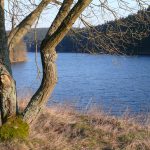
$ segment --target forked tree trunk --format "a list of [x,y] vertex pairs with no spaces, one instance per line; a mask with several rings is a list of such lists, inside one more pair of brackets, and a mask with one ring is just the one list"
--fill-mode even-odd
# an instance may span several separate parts
[[[54,47],[47,46],[47,41],[46,41],[49,36],[53,36],[52,35],[58,28],[62,22],[69,12],[70,10],[70,8],[73,2],[73,0],[64,0],[64,1],[56,17],[48,31],[46,36],[41,45],[41,58],[43,70],[43,76],[41,84],[39,88],[32,98],[25,110],[24,113],[24,120],[29,123],[32,123],[33,119],[34,121],[35,119],[41,111],[44,106],[48,100],[54,88],[57,81],[57,73],[55,61],[56,61],[57,55]],[[56,40],[57,42],[57,37]]]
[[[43,76],[41,84],[39,88],[36,93],[32,97],[23,114],[24,120],[29,123],[32,123],[38,115],[41,110],[48,100],[54,88],[57,81],[56,65],[55,63],[56,57],[56,53],[55,48],[64,37],[70,29],[76,20],[85,8],[89,5],[92,0],[80,0],[72,7],[73,0],[64,0],[58,14],[55,19],[46,36],[41,45],[41,55],[43,70]],[[15,87],[15,83],[12,77],[11,68],[9,58],[9,51],[7,45],[8,43],[9,48],[13,48],[17,42],[31,27],[44,8],[48,5],[51,0],[43,0],[36,9],[21,22],[10,34],[7,43],[6,31],[5,33],[4,10],[4,0],[0,0],[0,6],[1,4],[0,13],[0,67],[1,71],[0,72],[0,106],[2,122],[3,124],[9,116],[16,115],[17,111],[16,91]]]
[[73,24],[82,12],[89,4],[92,0],[80,0],[76,3],[72,9],[71,10],[71,5],[73,1],[74,0],[64,0],[62,5],[57,16],[56,17],[45,38],[42,42],[41,47],[41,56],[43,71],[43,76],[41,84],[39,88],[30,101],[25,110],[23,114],[24,119],[28,124],[32,123],[39,114],[45,105],[49,98],[49,97],[53,90],[57,81],[57,77],[55,59],[56,61],[56,53],[55,48],[64,37],[71,28]]
[[49,98],[54,88],[57,81],[57,74],[55,61],[57,56],[56,52],[54,48],[49,48],[51,49],[45,49],[41,50],[41,55],[43,71],[43,78],[41,84],[39,88],[30,101],[24,112],[24,120],[28,123],[30,124],[38,115],[41,111],[42,109],[45,105]]
[[12,30],[7,39],[5,27],[4,8],[4,0],[0,0],[0,121],[2,124],[6,122],[8,117],[16,115],[18,110],[17,106],[16,87],[15,82],[12,76],[11,66],[9,56],[9,49],[13,49],[18,41],[31,29],[31,27],[36,20],[39,16],[43,10],[52,0],[42,0],[41,2],[34,11],[29,14],[19,25]]

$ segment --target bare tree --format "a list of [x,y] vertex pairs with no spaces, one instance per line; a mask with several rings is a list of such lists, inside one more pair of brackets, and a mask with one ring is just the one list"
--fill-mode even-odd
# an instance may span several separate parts
[[[43,0],[37,5],[35,5],[35,9],[29,14],[19,23],[16,26],[14,16],[12,19],[12,29],[7,37],[6,35],[5,24],[4,10],[5,12],[4,5],[4,0],[0,0],[0,102],[1,120],[2,124],[6,122],[8,117],[14,116],[18,115],[18,109],[17,102],[16,89],[15,82],[13,78],[9,56],[9,50],[14,48],[16,45],[29,30],[39,17],[44,9],[51,3],[55,3],[57,5],[61,5],[58,12],[47,33],[44,39],[41,44],[40,49],[43,71],[43,76],[41,84],[39,88],[33,96],[29,102],[23,113],[23,118],[28,124],[32,123],[41,111],[45,105],[49,98],[57,82],[57,74],[55,60],[56,62],[57,55],[55,49],[56,47],[68,32],[77,19],[87,6],[91,3],[90,7],[87,11],[87,13],[92,12],[92,8],[95,7],[106,9],[115,15],[115,13],[109,5],[107,0],[103,1],[103,0],[94,1],[90,0],[63,0],[63,2],[58,1],[54,0]],[[134,0],[140,5],[143,0]],[[122,3],[125,5],[125,1],[119,0],[117,1]],[[86,22],[83,17],[82,17],[82,21]],[[83,16],[86,15],[84,12]],[[31,0],[28,1],[32,3]]]
[[[72,6],[74,0],[64,0],[56,17],[49,29],[47,34],[41,45],[41,55],[43,70],[43,77],[41,85],[30,101],[23,114],[24,120],[30,123],[38,114],[43,107],[45,103],[48,99],[53,90],[54,87],[57,81],[56,65],[55,64],[56,55],[55,48],[57,45],[63,38],[70,29],[75,21],[86,7],[90,4],[91,0],[80,0]],[[15,44],[19,42],[22,37],[31,29],[31,27],[35,22],[43,10],[52,0],[42,0],[40,4],[36,8],[33,12],[32,12],[15,27],[12,30],[7,39],[5,27],[4,8],[4,0],[1,0],[0,17],[1,18],[0,23],[1,40],[0,41],[0,83],[0,87],[1,117],[2,123],[6,122],[8,117],[16,115],[18,113],[16,93],[15,81],[13,80],[10,62],[9,57],[9,49],[14,48]]]

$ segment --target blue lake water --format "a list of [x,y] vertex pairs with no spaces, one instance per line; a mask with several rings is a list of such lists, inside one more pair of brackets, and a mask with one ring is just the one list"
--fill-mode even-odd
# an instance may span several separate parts
[[[74,104],[78,108],[88,108],[89,105],[98,106],[102,107],[106,112],[110,111],[114,114],[121,114],[127,109],[132,112],[139,113],[143,112],[145,113],[150,112],[150,57],[146,56],[124,56],[102,55],[76,54],[74,53],[59,53],[57,62],[58,70],[58,82],[48,104],[55,103],[67,103]],[[14,64],[12,66],[14,77],[17,83],[18,96],[21,98],[29,97],[30,98],[34,92],[38,87],[40,83],[40,79],[37,71],[38,71],[34,53],[28,53],[28,61],[24,63]],[[37,57],[37,62],[40,69],[41,69],[40,57],[39,53]]]

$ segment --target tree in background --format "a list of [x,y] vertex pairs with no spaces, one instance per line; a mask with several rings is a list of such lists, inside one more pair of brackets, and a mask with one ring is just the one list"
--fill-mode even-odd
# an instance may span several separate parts
[[[16,24],[14,20],[14,16],[18,14],[12,14],[11,21],[12,25],[12,29],[7,37],[6,34],[5,25],[5,21],[4,11],[5,13],[4,4],[4,0],[0,0],[0,102],[1,120],[2,124],[6,123],[8,118],[19,115],[17,101],[16,90],[16,86],[12,74],[11,66],[9,56],[9,50],[14,48],[16,45],[31,28],[36,22],[39,18],[44,8],[47,8],[50,3],[57,5],[59,5],[59,9],[57,14],[55,18],[50,26],[48,31],[40,46],[41,59],[42,63],[43,71],[43,76],[42,81],[40,86],[29,102],[22,114],[23,120],[30,124],[32,123],[44,107],[50,96],[57,82],[57,74],[55,60],[56,62],[57,55],[55,49],[56,47],[61,41],[71,28],[80,15],[80,19],[83,23],[89,25],[86,21],[84,16],[86,16],[92,12],[96,15],[93,11],[94,6],[95,7],[108,10],[110,12],[115,16],[115,11],[109,5],[109,1],[97,0],[77,0],[79,1],[73,0],[65,0],[61,1],[51,0],[42,0],[38,5],[34,5],[35,9],[29,14],[20,22]],[[122,8],[128,10],[128,3],[126,3],[126,0],[119,0],[115,2],[120,3],[118,4],[125,7]],[[147,1],[140,0],[134,0],[138,6],[145,6]],[[89,6],[85,13],[81,14],[87,6]],[[14,4],[17,4],[17,1],[15,0]],[[110,4],[112,3],[110,0]]]

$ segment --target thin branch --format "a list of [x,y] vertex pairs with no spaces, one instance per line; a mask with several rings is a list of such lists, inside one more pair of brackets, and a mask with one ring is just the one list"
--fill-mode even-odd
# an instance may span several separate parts
[[22,38],[31,28],[31,27],[36,20],[37,20],[41,13],[44,9],[52,0],[42,0],[42,1],[35,10],[28,15],[20,24],[11,31],[8,37],[8,42],[9,48],[11,47],[12,49],[15,45],[16,44],[22,39]]

